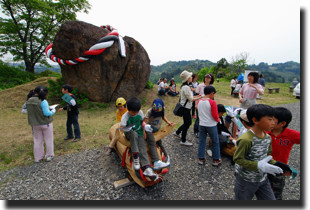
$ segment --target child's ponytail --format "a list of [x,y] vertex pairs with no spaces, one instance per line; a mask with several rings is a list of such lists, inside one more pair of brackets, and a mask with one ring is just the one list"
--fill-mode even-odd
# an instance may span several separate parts
[[38,96],[41,101],[45,100],[48,92],[48,89],[46,87],[42,86],[37,86],[34,91],[35,91],[36,94],[38,94]]

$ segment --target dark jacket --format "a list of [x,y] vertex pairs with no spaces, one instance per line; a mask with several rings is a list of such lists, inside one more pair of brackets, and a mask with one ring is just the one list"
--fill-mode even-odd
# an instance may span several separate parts
[[70,96],[76,101],[76,105],[74,106],[71,105],[67,103],[65,107],[62,108],[65,110],[67,110],[68,115],[72,116],[73,115],[78,115],[79,113],[79,111],[77,101],[75,96],[73,95]]

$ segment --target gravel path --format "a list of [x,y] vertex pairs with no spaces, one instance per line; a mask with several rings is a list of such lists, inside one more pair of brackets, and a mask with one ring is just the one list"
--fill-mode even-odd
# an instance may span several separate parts
[[[218,167],[213,167],[209,158],[205,166],[198,165],[197,161],[198,139],[194,137],[192,126],[188,135],[188,139],[194,143],[193,147],[188,147],[180,146],[179,139],[171,134],[163,140],[163,144],[170,155],[172,164],[169,170],[169,173],[164,176],[164,181],[146,189],[141,188],[138,184],[134,184],[115,191],[113,187],[113,182],[125,178],[127,174],[126,170],[121,167],[121,161],[117,154],[113,153],[109,156],[105,155],[106,151],[103,149],[95,149],[81,152],[76,154],[59,156],[54,158],[52,162],[45,162],[36,164],[26,167],[20,167],[0,173],[0,200],[85,200],[198,200],[232,200],[234,195],[233,191],[234,185],[234,169],[229,158],[224,156],[222,166]],[[283,195],[283,199],[288,200],[300,200],[300,177],[299,175],[293,180],[287,179]],[[292,111],[293,115],[293,120],[289,127],[300,131],[300,101],[298,103],[283,105]],[[300,145],[295,145],[292,150],[290,156],[289,165],[300,172]]]

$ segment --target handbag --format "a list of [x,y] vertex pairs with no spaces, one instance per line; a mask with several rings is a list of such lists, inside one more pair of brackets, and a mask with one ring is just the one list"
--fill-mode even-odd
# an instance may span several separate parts
[[188,101],[188,99],[187,99],[183,107],[180,102],[180,101],[177,103],[173,111],[173,113],[177,116],[181,116],[179,117],[183,116],[183,113],[186,105]]

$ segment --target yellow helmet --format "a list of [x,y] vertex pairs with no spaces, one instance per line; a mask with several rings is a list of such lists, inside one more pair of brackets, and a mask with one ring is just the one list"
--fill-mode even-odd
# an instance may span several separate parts
[[124,98],[120,97],[121,98],[117,98],[116,102],[116,106],[124,106],[126,104],[126,100]]

